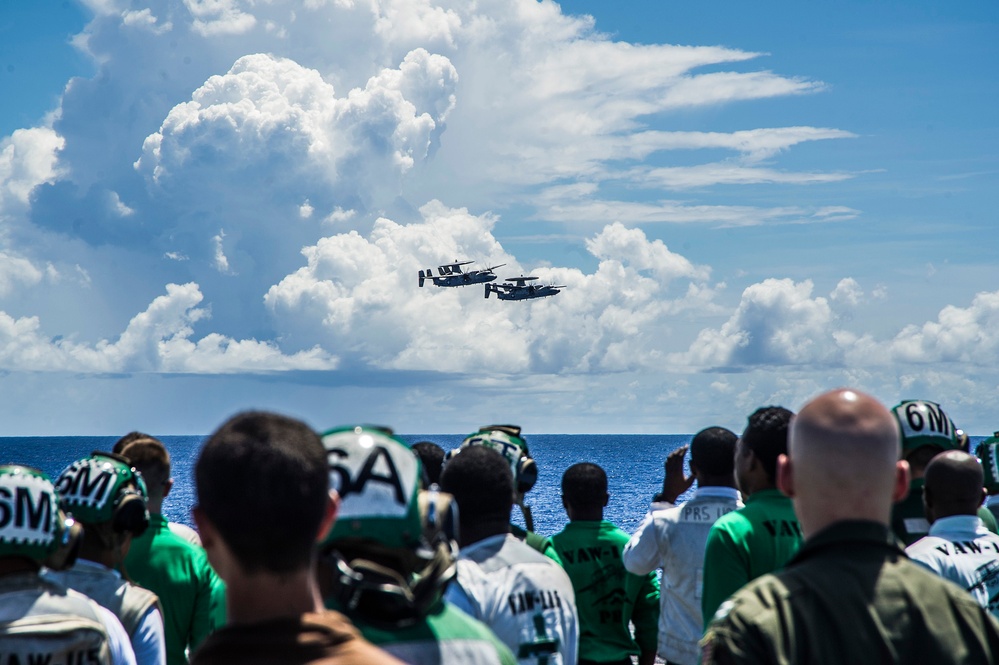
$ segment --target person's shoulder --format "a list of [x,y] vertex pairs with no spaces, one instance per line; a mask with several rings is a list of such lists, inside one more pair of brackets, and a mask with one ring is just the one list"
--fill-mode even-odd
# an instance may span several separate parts
[[726,633],[731,630],[740,630],[750,625],[758,625],[771,623],[771,619],[787,601],[792,592],[785,580],[778,574],[768,573],[749,582],[720,605],[705,630],[705,641],[710,641],[712,637]]
[[727,531],[744,527],[750,523],[753,516],[753,511],[748,510],[752,506],[743,506],[743,507],[733,510],[719,517],[711,526],[711,532]]
[[946,548],[950,541],[946,539],[936,536],[927,535],[919,539],[905,547],[906,555],[911,558],[935,558],[939,554],[943,554],[937,549],[942,546]]

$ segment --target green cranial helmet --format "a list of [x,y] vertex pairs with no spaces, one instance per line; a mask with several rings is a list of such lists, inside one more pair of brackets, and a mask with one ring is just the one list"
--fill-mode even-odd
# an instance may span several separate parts
[[382,547],[414,551],[421,546],[423,532],[419,502],[420,481],[423,473],[420,461],[405,442],[393,435],[390,430],[369,426],[356,426],[328,430],[321,437],[328,455],[331,489],[337,490],[341,500],[338,516],[332,529],[323,543],[324,547],[349,540],[374,542]]
[[451,453],[457,453],[462,448],[474,445],[484,445],[495,450],[505,457],[510,465],[518,492],[525,493],[533,487],[537,479],[537,468],[529,453],[526,441],[521,435],[520,427],[512,425],[491,425],[482,428],[465,438],[459,448]]
[[70,534],[69,525],[60,511],[57,492],[48,477],[40,471],[20,465],[0,465],[0,557],[19,556],[42,562],[64,545]]
[[957,437],[956,428],[951,420],[937,403],[925,400],[906,400],[895,406],[892,410],[901,430],[903,455],[924,446],[935,446],[944,451],[961,449],[960,443]]
[[984,486],[989,494],[999,493],[999,432],[995,432],[992,436],[987,438],[976,447],[975,454],[981,461],[984,474]]
[[63,508],[83,524],[97,524],[111,522],[117,532],[127,531],[135,535],[140,535],[148,525],[149,518],[146,503],[149,494],[142,476],[122,456],[95,451],[90,457],[75,461],[62,471],[55,483]]

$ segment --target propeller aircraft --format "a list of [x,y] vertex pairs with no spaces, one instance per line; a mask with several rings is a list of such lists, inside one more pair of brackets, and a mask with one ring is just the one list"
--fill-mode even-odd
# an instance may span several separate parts
[[523,300],[553,296],[559,293],[561,289],[565,288],[565,285],[550,285],[528,284],[529,281],[538,280],[538,277],[530,276],[521,276],[507,279],[503,284],[485,284],[484,298],[488,299],[491,293],[495,293],[500,300]]
[[460,262],[457,261],[437,267],[439,275],[434,275],[432,269],[419,270],[419,286],[423,287],[426,280],[432,280],[434,285],[442,287],[453,287],[490,282],[497,279],[494,270],[506,264],[501,264],[483,269],[463,272],[460,266],[469,265],[473,261],[466,261]]

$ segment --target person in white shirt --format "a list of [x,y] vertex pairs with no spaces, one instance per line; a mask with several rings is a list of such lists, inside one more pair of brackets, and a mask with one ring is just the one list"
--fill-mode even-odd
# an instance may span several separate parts
[[[739,492],[735,489],[734,464],[735,434],[725,428],[711,427],[696,434],[689,445],[691,476],[684,476],[683,460],[689,446],[684,446],[667,456],[664,492],[656,496],[651,510],[623,549],[622,560],[626,569],[633,574],[646,574],[658,568],[662,568],[658,654],[669,663],[680,665],[696,665],[699,661],[698,641],[703,633],[701,602],[703,564],[706,543],[711,526],[721,516],[742,507]],[[696,480],[699,486],[690,500],[678,506],[672,502]]]
[[43,565],[51,570],[61,570],[74,564],[82,535],[80,526],[60,509],[56,489],[43,472],[21,465],[2,465],[0,469],[0,527],[0,649],[4,663],[51,663],[86,662],[91,665],[136,665],[135,657],[127,634],[114,614],[91,599],[43,576],[41,572]]
[[927,519],[931,523],[929,534],[906,548],[907,555],[930,570],[968,590],[980,605],[999,619],[999,536],[986,529],[977,513],[985,494],[982,467],[977,458],[962,451],[955,450],[939,454],[927,466],[925,474],[924,501]]
[[509,533],[509,519],[514,500],[514,483],[510,466],[504,457],[488,446],[466,446],[448,460],[441,477],[441,489],[452,494],[458,506],[460,551],[457,563],[458,572],[445,594],[445,599],[489,626],[501,641],[507,645],[522,665],[574,665],[578,659],[579,626],[572,583],[562,567]]
[[90,456],[72,463],[60,474],[55,484],[62,504],[85,527],[79,558],[73,566],[61,571],[45,571],[45,577],[86,595],[114,613],[124,627],[132,645],[138,665],[164,665],[166,661],[165,635],[162,611],[156,594],[129,582],[118,572],[133,537],[141,535],[149,525],[146,487],[141,475],[123,457],[110,453],[96,452]]

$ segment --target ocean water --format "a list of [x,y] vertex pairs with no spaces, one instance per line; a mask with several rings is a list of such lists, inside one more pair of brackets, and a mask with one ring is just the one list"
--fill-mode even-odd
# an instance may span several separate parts
[[[605,517],[630,533],[635,529],[645,514],[652,496],[661,489],[664,461],[668,453],[689,442],[691,435],[549,435],[528,435],[530,450],[539,468],[538,482],[528,494],[526,503],[531,506],[535,530],[545,536],[561,531],[567,520],[561,501],[560,484],[563,471],[576,462],[590,462],[600,465],[608,473],[610,498]],[[54,478],[71,462],[96,450],[109,450],[118,437],[0,437],[0,463],[26,464],[40,469]],[[175,486],[164,502],[164,512],[168,519],[193,526],[190,511],[196,500],[193,482],[193,470],[204,436],[161,436],[171,455]],[[429,439],[448,451],[459,445],[464,435],[401,435],[409,443]],[[523,525],[516,508],[513,521]]]

